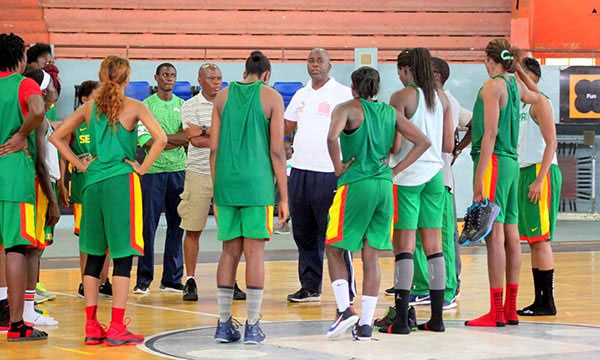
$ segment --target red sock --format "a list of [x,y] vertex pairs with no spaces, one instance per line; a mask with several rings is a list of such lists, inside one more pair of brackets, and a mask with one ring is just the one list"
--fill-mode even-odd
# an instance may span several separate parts
[[112,311],[112,318],[111,323],[119,324],[123,324],[123,322],[125,310],[124,308],[114,308],[113,306]]
[[504,306],[504,315],[509,325],[518,325],[518,318],[516,310],[517,310],[517,302],[518,284],[506,284],[506,298]]
[[476,319],[467,321],[465,323],[466,326],[477,326],[494,327],[498,327],[505,326],[504,310],[502,302],[503,294],[503,288],[494,288],[490,290],[490,311],[486,314]]
[[98,306],[96,305],[94,306],[86,306],[85,310],[86,312],[86,317],[87,321],[93,321],[97,320],[96,315]]

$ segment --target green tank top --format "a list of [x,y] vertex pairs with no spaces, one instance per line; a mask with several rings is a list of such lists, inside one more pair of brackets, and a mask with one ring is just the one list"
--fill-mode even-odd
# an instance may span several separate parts
[[[71,148],[74,154],[78,156],[85,156],[86,154],[90,154],[90,136],[87,123],[83,123],[76,129]],[[70,201],[73,203],[82,203],[82,194],[85,183],[85,173],[81,173],[74,167],[72,167],[71,178],[71,192]]]
[[[519,134],[520,118],[520,97],[516,81],[511,75],[508,79],[502,75],[497,75],[492,78],[501,78],[506,82],[508,93],[507,103],[500,111],[498,123],[498,131],[493,152],[495,155],[506,156],[516,160],[518,159],[517,151]],[[480,89],[473,109],[472,122],[472,146],[471,155],[473,158],[479,155],[484,131],[484,105],[481,96],[481,89]]]
[[351,133],[342,132],[340,136],[340,142],[344,164],[354,157],[354,161],[347,170],[338,180],[338,187],[343,185],[366,179],[383,179],[392,182],[392,170],[385,162],[393,143],[395,132],[396,117],[394,108],[387,104],[380,102],[373,102],[360,99],[364,115],[364,122]]
[[[27,143],[28,153],[24,150],[11,154],[0,156],[0,201],[35,203],[35,186],[34,182],[35,176],[34,160],[36,155],[35,138],[35,131],[32,132],[27,139]],[[19,90],[21,82],[26,78],[21,75],[16,73],[0,79],[0,114],[1,118],[0,125],[0,144],[7,142],[13,135],[19,131],[25,119],[19,102]]]
[[[500,117],[498,120],[498,135],[496,135],[496,142],[494,145],[494,154],[508,157],[517,161],[517,147],[519,143],[519,124],[521,99],[515,78],[511,75],[508,79],[502,75],[496,75],[491,79],[502,78],[506,83],[506,87],[508,91],[508,97],[506,101],[506,105],[500,111]],[[477,157],[481,149],[481,141],[485,130],[483,118],[484,114],[483,101],[481,98],[481,89],[479,89],[473,110],[473,119],[471,120],[473,145],[471,149],[471,157]]]
[[261,101],[261,89],[263,85],[262,81],[247,84],[234,82],[228,87],[228,96],[222,112],[218,149],[215,167],[214,200],[216,205],[233,206],[262,206],[274,204],[274,177],[270,155],[270,120],[265,116]]
[[135,160],[136,147],[137,141],[137,132],[125,129],[120,123],[115,127],[108,123],[108,118],[106,114],[101,114],[98,118],[96,105],[94,102],[89,124],[90,144],[90,152],[92,156],[96,158],[89,166],[85,174],[85,183],[84,188],[95,183],[117,176],[134,172],[133,167],[124,161],[124,159]]

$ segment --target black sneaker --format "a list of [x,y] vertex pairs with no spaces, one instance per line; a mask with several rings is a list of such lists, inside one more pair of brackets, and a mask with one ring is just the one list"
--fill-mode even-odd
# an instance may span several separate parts
[[186,282],[186,283],[183,290],[183,300],[186,301],[198,301],[198,299],[197,286],[194,278],[189,278]]
[[330,338],[336,337],[344,333],[348,329],[354,326],[358,321],[359,317],[350,306],[341,313],[337,312],[337,318],[327,331],[327,337]]
[[488,199],[485,199],[485,202],[480,204],[476,209],[474,213],[473,227],[472,233],[469,239],[471,243],[475,243],[480,241],[490,234],[492,230],[495,220],[498,216],[500,212],[500,207],[493,202]]
[[148,286],[144,284],[136,284],[136,285],[133,290],[134,294],[138,294],[145,295],[149,293],[150,291]]
[[77,292],[77,296],[81,298],[84,298],[84,290],[82,282],[81,284],[80,282],[79,287]]
[[4,331],[9,330],[10,326],[10,315],[9,308],[8,299],[3,299],[5,300],[0,300],[0,331]]
[[246,293],[240,289],[236,280],[234,287],[233,301],[234,300],[246,300]]
[[[374,325],[375,327],[380,329],[382,328],[387,329],[393,322],[396,316],[397,312],[395,307],[389,307],[387,312],[383,318],[377,319],[375,320]],[[409,306],[408,311],[408,324],[412,331],[417,331],[417,323],[416,312],[414,306]]]
[[384,293],[386,297],[387,296],[394,296],[395,294],[395,289],[394,287],[390,287],[392,288],[385,289]]
[[184,285],[180,283],[165,283],[161,282],[161,286],[160,284],[159,289],[161,292],[167,292],[182,293],[184,288]]
[[112,298],[113,295],[112,286],[109,280],[107,279],[105,283],[100,285],[99,290],[99,294],[105,297]]
[[462,231],[459,237],[459,244],[463,246],[470,244],[473,230],[474,226],[474,213],[476,209],[480,204],[478,203],[474,203],[467,208],[464,218],[464,226]]
[[370,341],[372,337],[373,327],[367,324],[362,325],[358,325],[358,322],[353,329],[352,332],[354,339],[360,341]]
[[287,301],[290,302],[296,303],[309,302],[319,302],[320,300],[320,294],[315,292],[309,291],[311,290],[301,288],[301,289],[294,293],[288,295],[287,297]]

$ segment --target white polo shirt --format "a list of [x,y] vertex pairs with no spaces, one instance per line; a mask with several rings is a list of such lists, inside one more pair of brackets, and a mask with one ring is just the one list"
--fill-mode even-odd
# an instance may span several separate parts
[[327,148],[327,137],[331,120],[331,113],[337,105],[353,98],[350,88],[339,83],[331,76],[326,84],[317,90],[312,89],[312,81],[295,93],[284,114],[285,120],[297,122],[297,132],[294,138],[294,151],[291,161],[293,168],[318,172],[335,172]]

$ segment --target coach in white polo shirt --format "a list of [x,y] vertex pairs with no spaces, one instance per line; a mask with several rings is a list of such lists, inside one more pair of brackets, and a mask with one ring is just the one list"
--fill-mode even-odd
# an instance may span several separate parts
[[[326,50],[319,48],[311,50],[308,58],[307,69],[311,79],[306,86],[296,92],[285,112],[286,135],[290,134],[297,128],[293,143],[292,168],[289,180],[289,202],[293,225],[293,235],[299,251],[298,269],[301,289],[286,298],[291,302],[300,302],[319,301],[322,287],[323,261],[327,223],[327,215],[337,187],[337,179],[327,148],[326,140],[331,120],[331,114],[336,105],[353,98],[350,88],[339,83],[329,75],[331,68],[330,57]],[[354,284],[350,255],[348,252],[346,260],[350,276],[349,283]],[[352,288],[351,300],[355,293]]]

